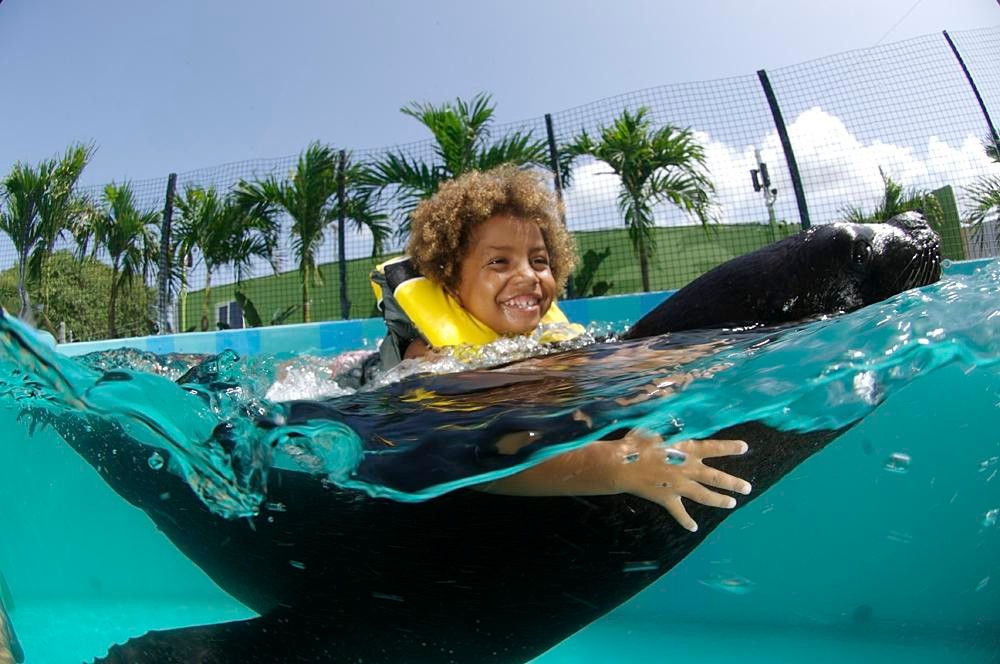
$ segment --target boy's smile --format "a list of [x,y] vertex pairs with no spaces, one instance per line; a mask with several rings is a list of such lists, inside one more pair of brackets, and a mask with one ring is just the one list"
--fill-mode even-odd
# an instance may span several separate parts
[[513,335],[533,332],[550,307],[555,297],[556,285],[549,264],[549,254],[538,224],[506,214],[498,214],[484,221],[474,230],[469,248],[461,260],[458,287],[453,293],[463,308],[499,334]]

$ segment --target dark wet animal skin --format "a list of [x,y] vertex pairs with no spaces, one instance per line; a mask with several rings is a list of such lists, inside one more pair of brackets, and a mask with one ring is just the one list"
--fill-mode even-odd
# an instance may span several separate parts
[[835,224],[819,226],[734,259],[706,273],[667,299],[633,326],[624,338],[641,338],[673,331],[783,323],[802,320],[811,316],[851,311],[886,299],[905,290],[937,281],[940,276],[940,239],[919,213],[908,212],[896,216],[884,224]]

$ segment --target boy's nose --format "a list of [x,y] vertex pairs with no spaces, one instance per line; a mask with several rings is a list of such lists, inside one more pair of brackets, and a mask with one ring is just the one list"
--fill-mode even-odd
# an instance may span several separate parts
[[516,276],[519,278],[528,280],[533,282],[538,280],[538,275],[531,265],[529,261],[523,261],[518,264],[516,272]]

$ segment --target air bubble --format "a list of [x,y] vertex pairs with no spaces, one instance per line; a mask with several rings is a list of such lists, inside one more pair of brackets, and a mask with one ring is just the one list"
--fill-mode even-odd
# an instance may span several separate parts
[[990,528],[995,527],[1000,519],[1000,508],[995,508],[988,511],[983,515],[982,526],[985,528]]
[[866,403],[870,405],[877,405],[880,401],[881,396],[877,378],[873,371],[863,371],[855,375],[853,381],[853,392]]
[[164,458],[157,452],[155,452],[149,457],[148,461],[149,467],[154,470],[159,470],[163,467],[164,463]]
[[297,569],[302,570],[306,570],[306,565],[302,562],[295,560],[289,560],[289,565]]
[[735,575],[714,574],[707,578],[699,580],[699,583],[714,589],[732,594],[742,595],[751,592],[756,584],[752,581],[744,577]]
[[911,457],[904,453],[897,452],[890,455],[884,466],[887,471],[899,474],[904,474],[908,472],[911,462]]
[[659,569],[659,565],[658,561],[652,560],[647,560],[643,561],[630,561],[625,563],[623,567],[623,573],[629,573],[651,571],[655,571]]
[[686,460],[687,456],[683,451],[671,448],[665,449],[665,461],[671,465],[677,465],[681,464]]

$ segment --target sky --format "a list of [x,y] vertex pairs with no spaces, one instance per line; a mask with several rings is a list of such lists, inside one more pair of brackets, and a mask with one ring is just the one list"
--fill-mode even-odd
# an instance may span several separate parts
[[0,171],[6,172],[15,161],[35,162],[63,151],[73,141],[93,142],[99,149],[80,182],[85,185],[152,178],[236,161],[291,156],[316,139],[341,147],[368,149],[427,139],[426,129],[398,110],[413,100],[437,103],[483,91],[493,94],[500,124],[553,113],[629,91],[674,83],[740,76],[926,34],[1000,25],[999,0],[845,0],[835,3],[765,0],[706,0],[699,2],[640,0],[509,0],[503,3],[433,0],[420,2],[299,0],[68,1],[4,0],[0,4]]

